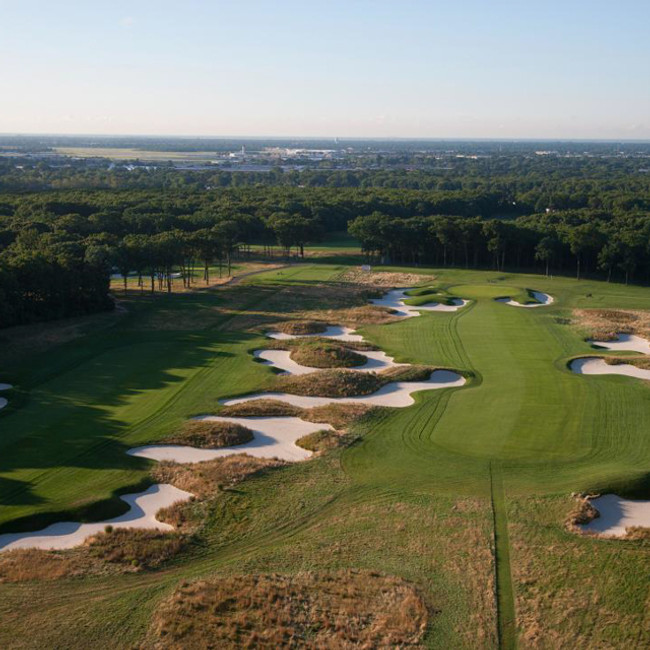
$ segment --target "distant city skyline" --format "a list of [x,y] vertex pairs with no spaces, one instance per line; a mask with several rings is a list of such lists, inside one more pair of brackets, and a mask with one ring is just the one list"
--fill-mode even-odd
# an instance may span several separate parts
[[0,133],[202,137],[333,138],[483,140],[650,140],[650,41],[645,34],[650,23],[650,2],[622,0],[615,4],[601,0],[533,0],[529,2],[461,0],[453,4],[440,1],[333,0],[318,7],[294,0],[158,1],[81,2],[77,0],[0,2],[0,89]]

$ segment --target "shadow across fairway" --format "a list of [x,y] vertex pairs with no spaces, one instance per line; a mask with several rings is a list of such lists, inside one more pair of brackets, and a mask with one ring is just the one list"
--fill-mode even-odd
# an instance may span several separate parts
[[[34,530],[65,517],[70,520],[88,521],[120,515],[125,505],[118,497],[125,491],[150,484],[148,476],[149,462],[125,454],[133,443],[127,441],[136,429],[166,410],[186,381],[219,362],[234,358],[228,347],[251,340],[255,335],[227,332],[180,333],[176,332],[156,332],[149,334],[139,332],[132,336],[109,336],[99,343],[92,341],[87,355],[80,355],[79,362],[44,381],[38,381],[21,408],[3,417],[0,448],[0,531]],[[112,497],[98,502],[108,492]],[[42,378],[40,369],[36,367],[35,374]]]

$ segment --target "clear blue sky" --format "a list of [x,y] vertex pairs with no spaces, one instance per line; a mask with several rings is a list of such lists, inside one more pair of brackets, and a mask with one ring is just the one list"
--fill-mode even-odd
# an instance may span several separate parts
[[355,136],[374,137],[650,138],[650,0],[208,0],[110,0],[0,0],[0,132],[138,134]]

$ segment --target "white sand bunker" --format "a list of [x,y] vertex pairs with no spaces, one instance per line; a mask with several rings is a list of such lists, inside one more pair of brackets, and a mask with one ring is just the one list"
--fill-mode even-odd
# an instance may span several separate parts
[[626,500],[614,494],[608,494],[591,500],[592,505],[599,511],[600,516],[587,524],[580,526],[583,530],[610,537],[625,536],[626,528],[633,527],[650,528],[650,501]]
[[[290,358],[291,351],[281,350],[258,350],[253,353],[255,357],[263,360],[265,364],[272,366],[283,371],[282,374],[301,375],[319,371],[322,369],[302,365],[297,363]],[[354,351],[368,359],[366,363],[360,366],[352,367],[346,369],[364,372],[376,371],[391,367],[403,366],[409,364],[401,364],[397,363],[383,351]]]
[[129,455],[160,461],[172,461],[184,463],[194,463],[237,454],[245,454],[261,458],[277,458],[289,461],[301,461],[310,457],[312,452],[297,446],[295,442],[302,437],[319,430],[333,430],[329,424],[307,422],[296,417],[261,417],[235,418],[212,416],[203,416],[195,419],[203,420],[235,423],[246,427],[253,431],[254,439],[246,444],[214,449],[204,449],[179,445],[152,445],[135,448],[128,451]]
[[120,498],[129,505],[129,511],[120,516],[103,522],[91,523],[60,522],[49,526],[39,531],[24,533],[11,533],[0,535],[0,547],[1,551],[29,548],[37,548],[46,550],[71,548],[81,544],[89,537],[103,531],[107,525],[119,528],[151,529],[169,531],[175,528],[169,524],[161,522],[156,519],[157,512],[176,503],[189,500],[193,495],[168,484],[157,484],[140,493],[124,495]]
[[296,335],[292,334],[288,334],[281,332],[268,332],[266,335],[270,338],[278,340],[286,340],[298,338],[321,337],[335,340],[360,342],[364,340],[361,335],[353,334],[354,330],[348,327],[336,326],[328,326],[324,332],[320,333]]
[[[4,391],[12,388],[14,387],[10,384],[6,383],[0,383],[0,391]],[[7,398],[1,397],[0,398],[0,410],[7,406],[8,402]]]
[[617,351],[633,351],[648,355],[650,355],[650,341],[638,336],[630,334],[619,334],[616,340],[606,341],[587,340],[590,344],[607,349]]
[[554,302],[554,298],[548,294],[536,291],[532,291],[531,293],[538,302],[536,303],[523,304],[509,298],[497,298],[496,301],[516,307],[531,308],[546,306],[551,304]]
[[415,402],[411,396],[414,392],[462,386],[466,381],[462,376],[452,371],[444,370],[435,370],[427,381],[415,382],[393,382],[384,386],[379,390],[369,395],[348,397],[329,397],[303,396],[276,392],[258,393],[239,398],[220,400],[221,404],[228,405],[237,404],[258,399],[271,399],[280,401],[304,408],[309,408],[334,403],[359,403],[377,406],[395,407],[399,408],[411,406]]
[[630,364],[617,364],[611,365],[606,363],[602,358],[594,357],[588,357],[573,360],[570,364],[570,369],[577,374],[594,375],[622,375],[641,379],[650,380],[650,370],[643,369]]
[[466,305],[469,301],[458,299],[452,299],[453,305],[449,305],[435,302],[417,306],[406,305],[405,300],[412,298],[405,293],[411,289],[397,289],[389,291],[383,298],[369,300],[374,305],[388,308],[394,311],[394,315],[404,317],[411,317],[420,316],[419,311],[428,311],[451,312],[457,311]]

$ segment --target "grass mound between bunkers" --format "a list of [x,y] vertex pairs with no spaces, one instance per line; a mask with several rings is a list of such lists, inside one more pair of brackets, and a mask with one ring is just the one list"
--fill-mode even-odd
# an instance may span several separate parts
[[164,444],[171,444],[186,445],[201,448],[215,448],[240,445],[251,441],[254,437],[253,432],[246,427],[235,423],[219,421],[211,421],[193,420],[185,423],[181,431],[177,434],[164,440]]
[[402,579],[369,571],[346,570],[329,573],[312,572],[286,576],[275,574],[227,576],[181,585],[168,600],[161,605],[154,616],[148,642],[143,646],[150,649],[219,648],[378,648],[415,646],[422,639],[428,620],[427,608],[415,588]]
[[345,346],[335,343],[320,342],[304,344],[297,346],[291,351],[290,358],[295,362],[301,365],[309,367],[322,369],[333,368],[350,368],[364,365],[368,360],[366,357]]
[[368,395],[374,393],[387,384],[393,382],[411,382],[427,380],[436,368],[427,366],[411,366],[405,367],[390,368],[382,373],[359,373],[352,370],[336,369],[325,369],[317,372],[304,375],[279,377],[273,389],[301,396],[336,397],[348,397]]

